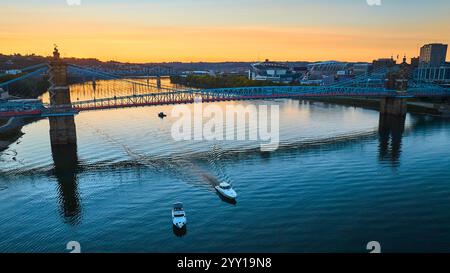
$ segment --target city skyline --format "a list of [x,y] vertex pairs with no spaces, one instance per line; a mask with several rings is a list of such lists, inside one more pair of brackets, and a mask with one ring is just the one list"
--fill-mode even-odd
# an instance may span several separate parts
[[371,61],[375,59],[399,55],[401,59],[405,53],[409,58],[418,56],[420,47],[429,43],[450,43],[450,24],[445,12],[450,5],[447,1],[436,0],[428,3],[414,0],[405,5],[403,0],[383,1],[381,6],[369,6],[364,0],[324,1],[299,1],[283,0],[283,5],[265,0],[225,1],[181,0],[163,1],[110,1],[106,4],[97,0],[84,0],[80,6],[69,6],[64,0],[27,1],[7,0],[2,3],[3,8],[0,12],[0,39],[8,43],[0,43],[0,52],[4,54],[35,54],[47,56],[54,43],[60,45],[62,57],[97,58],[103,61],[111,60],[140,63],[151,62],[193,62],[252,61],[268,59],[279,61],[318,61],[333,60],[354,62],[359,61]]

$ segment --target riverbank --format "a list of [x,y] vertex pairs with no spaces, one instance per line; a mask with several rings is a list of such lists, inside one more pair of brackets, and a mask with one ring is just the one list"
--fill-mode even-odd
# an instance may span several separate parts
[[[410,100],[412,101],[407,101],[407,112],[415,114],[422,114],[436,116],[443,116],[447,117],[449,114],[444,110],[448,104],[423,102],[415,100]],[[343,98],[330,98],[310,99],[307,100],[317,101],[334,104],[344,105],[363,108],[368,109],[379,110],[380,104],[380,99],[356,98],[345,97]]]
[[20,133],[16,135],[4,140],[0,139],[0,152],[6,150],[9,146],[10,145],[19,139],[19,138],[24,134]]
[[287,84],[282,84],[265,81],[257,81],[251,80],[244,76],[234,75],[221,76],[199,75],[189,75],[185,77],[179,76],[171,76],[170,79],[172,84],[182,85],[195,88],[225,88],[244,87],[267,86],[283,86]]
[[[286,84],[275,84],[271,82],[259,81],[250,80],[243,76],[223,76],[217,77],[206,75],[190,75],[186,77],[174,76],[170,77],[171,83],[175,84],[179,84],[190,87],[197,88],[227,88],[240,87],[263,86],[272,85],[270,86],[282,85]],[[407,102],[407,110],[409,113],[430,115],[437,116],[450,116],[450,109],[449,104],[431,102],[425,101],[411,100]],[[368,109],[379,110],[380,106],[380,99],[340,97],[338,98],[310,98],[307,100],[318,101],[326,103],[344,105]]]
[[24,125],[20,126],[23,122],[17,123],[18,122],[11,118],[12,119],[10,119],[6,121],[4,119],[0,119],[0,151],[2,151],[8,148],[10,144],[14,143],[16,140],[20,138],[23,134],[21,131],[21,127]]
[[27,124],[36,121],[36,119],[24,118],[10,118],[8,119],[0,119],[0,151],[2,151],[9,147],[10,144],[14,142],[22,136],[23,134],[21,131],[22,127]]
[[4,119],[0,119],[0,139],[3,137],[8,136],[15,133],[20,130],[20,129],[23,125],[22,119],[11,117],[13,118]]

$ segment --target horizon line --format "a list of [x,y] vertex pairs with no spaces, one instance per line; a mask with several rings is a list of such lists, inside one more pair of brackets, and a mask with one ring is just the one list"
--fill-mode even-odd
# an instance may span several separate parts
[[[125,64],[145,64],[172,63],[183,63],[185,64],[194,63],[250,63],[263,62],[267,60],[274,62],[287,63],[303,62],[305,63],[328,62],[358,63],[371,63],[376,60],[383,59],[393,59],[394,61],[403,60],[403,54],[397,54],[400,57],[396,58],[393,55],[389,57],[380,57],[371,61],[352,61],[333,59],[313,60],[315,61],[305,60],[284,60],[265,58],[261,60],[216,60],[208,61],[204,60],[186,61],[146,61],[142,62],[124,61],[112,59],[89,57],[65,56],[60,57],[63,59],[96,60],[105,63],[111,62],[115,62]],[[11,56],[18,55],[26,57],[27,56],[32,56],[46,58],[52,58],[51,54],[46,56],[34,53],[21,53],[19,52],[8,54],[0,52],[0,55],[7,56]],[[417,54],[416,56],[410,57],[406,56],[409,61],[413,58],[421,57]]]

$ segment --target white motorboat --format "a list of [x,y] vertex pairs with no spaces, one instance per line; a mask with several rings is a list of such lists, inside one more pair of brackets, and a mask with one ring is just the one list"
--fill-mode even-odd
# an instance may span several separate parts
[[229,199],[233,200],[237,198],[237,194],[230,184],[228,183],[227,183],[224,182],[219,184],[221,185],[215,186],[215,188],[220,194]]
[[174,204],[172,212],[172,216],[173,224],[176,228],[181,229],[185,227],[187,223],[186,214],[184,210],[183,206],[184,205],[180,202]]

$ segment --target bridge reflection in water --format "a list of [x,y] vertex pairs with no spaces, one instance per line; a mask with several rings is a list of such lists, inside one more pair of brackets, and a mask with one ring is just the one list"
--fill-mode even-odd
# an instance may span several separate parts
[[54,174],[56,177],[58,182],[59,200],[62,215],[67,223],[74,225],[79,223],[81,216],[81,202],[78,187],[77,174],[79,170],[79,164],[76,145],[52,145],[52,155],[54,163]]
[[380,114],[379,123],[379,155],[380,161],[390,161],[394,166],[398,166],[401,153],[402,139],[405,128],[405,124],[406,116],[400,116]]

